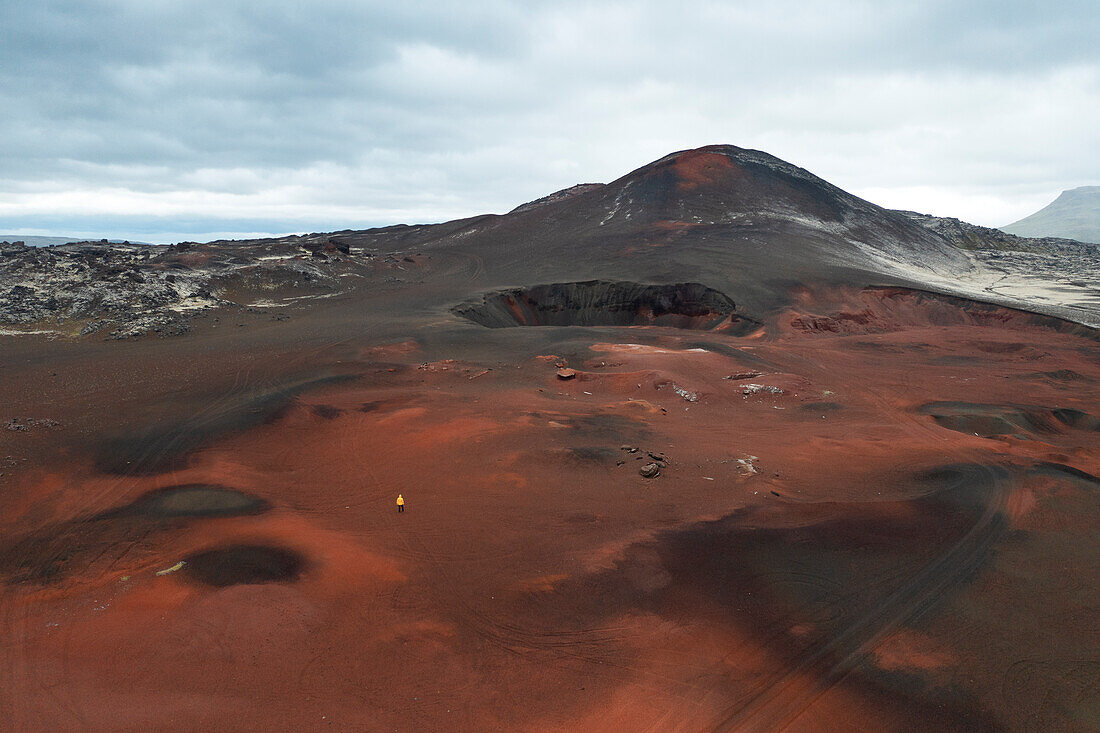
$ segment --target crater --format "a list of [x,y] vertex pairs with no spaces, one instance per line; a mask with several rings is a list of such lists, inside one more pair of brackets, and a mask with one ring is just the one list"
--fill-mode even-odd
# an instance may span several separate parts
[[183,572],[189,579],[205,585],[216,587],[293,581],[299,577],[305,566],[305,557],[290,549],[272,546],[243,544],[211,549],[186,557]]
[[1100,430],[1100,420],[1076,409],[1010,405],[984,404],[960,402],[935,402],[920,406],[919,412],[931,416],[940,426],[956,431],[986,437],[1032,433],[1053,433],[1064,427],[1076,429],[1096,431]]
[[1096,431],[1100,431],[1100,419],[1099,419],[1079,410],[1067,408],[1059,408],[1052,410],[1052,415],[1060,422],[1067,426],[1077,429]]
[[147,493],[129,505],[113,511],[102,517],[123,516],[136,516],[162,518],[183,517],[207,517],[253,515],[267,511],[271,507],[267,501],[243,492],[216,484],[191,483],[172,486]]
[[220,485],[195,483],[175,485],[146,493],[131,503],[93,516],[54,523],[20,537],[0,536],[0,576],[8,583],[57,583],[73,576],[88,576],[112,570],[113,565],[155,550],[164,532],[185,527],[191,519],[207,517],[228,517],[260,514],[270,509],[270,504],[261,498]]
[[723,293],[698,283],[650,285],[635,282],[592,280],[592,281],[546,284],[496,291],[452,308],[453,313],[485,327],[496,328],[523,326],[660,326],[696,330],[722,329],[736,333],[752,331],[758,324],[735,314],[735,303]]

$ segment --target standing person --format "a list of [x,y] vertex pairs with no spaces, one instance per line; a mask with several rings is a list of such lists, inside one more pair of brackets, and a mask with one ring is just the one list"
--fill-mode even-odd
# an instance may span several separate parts
[[403,513],[404,509],[404,505],[405,503],[402,495],[399,494],[396,501],[397,509],[399,513]]

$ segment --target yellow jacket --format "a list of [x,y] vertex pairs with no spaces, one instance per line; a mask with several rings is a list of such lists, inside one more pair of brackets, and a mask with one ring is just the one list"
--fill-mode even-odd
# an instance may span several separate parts
[[399,494],[397,498],[396,503],[398,506],[403,506],[405,502],[404,501],[403,497]]

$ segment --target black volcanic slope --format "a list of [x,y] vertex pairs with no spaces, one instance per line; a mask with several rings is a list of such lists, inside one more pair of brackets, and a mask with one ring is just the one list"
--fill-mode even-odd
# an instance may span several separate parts
[[737,318],[756,323],[790,302],[792,290],[808,282],[859,287],[871,285],[921,285],[908,273],[915,269],[947,277],[970,270],[972,261],[953,243],[904,215],[868,203],[795,166],[762,152],[725,145],[671,154],[610,183],[579,186],[526,205],[504,216],[488,215],[436,225],[337,233],[352,251],[421,254],[432,264],[418,272],[424,287],[394,295],[412,298],[407,307],[389,301],[394,314],[427,308],[441,315],[452,312],[469,318],[472,308],[483,313],[469,320],[487,325],[502,325],[499,304],[522,291],[528,295],[527,312],[546,312],[530,289],[544,286],[543,294],[562,284],[598,281],[670,286],[691,282],[735,303]]
[[786,297],[785,282],[820,280],[857,284],[901,284],[885,274],[891,261],[919,265],[945,274],[968,269],[970,261],[946,240],[904,216],[867,203],[794,166],[766,154],[726,145],[673,154],[603,186],[596,186],[503,216],[471,219],[458,231],[433,240],[438,228],[427,228],[409,245],[464,251],[477,258],[479,279],[501,287],[604,279],[648,283],[697,282],[727,295],[750,317],[761,315]]

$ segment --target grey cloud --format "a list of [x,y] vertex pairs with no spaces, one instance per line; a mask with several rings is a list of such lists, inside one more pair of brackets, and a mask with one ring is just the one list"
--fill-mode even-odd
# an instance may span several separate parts
[[[500,209],[580,180],[611,177],[676,148],[721,141],[764,147],[852,186],[942,185],[989,191],[998,177],[1045,185],[1059,177],[1068,185],[1098,169],[1096,135],[1069,117],[1094,113],[1100,62],[1100,15],[1086,2],[885,2],[838,0],[819,3],[494,2],[474,3],[286,2],[48,1],[0,5],[0,158],[0,202],[30,188],[91,189],[108,185],[149,193],[207,185],[212,192],[254,193],[273,186],[304,185],[303,199],[363,200],[376,210],[406,211],[417,197],[443,214]],[[1023,129],[1060,139],[1043,150],[1006,137]],[[210,170],[255,172],[220,183]],[[1079,76],[1055,89],[1056,75],[1075,71]],[[1076,82],[1082,102],[1078,110],[1067,109]],[[1034,89],[1034,101],[1019,96],[1018,89]]]

